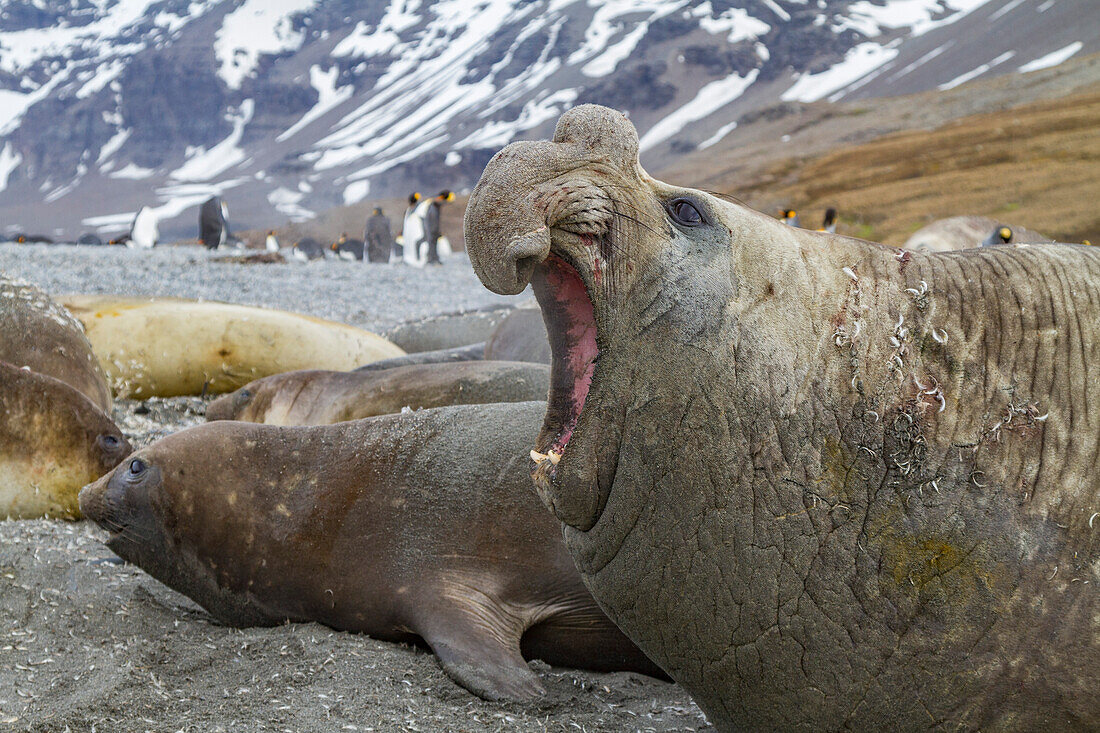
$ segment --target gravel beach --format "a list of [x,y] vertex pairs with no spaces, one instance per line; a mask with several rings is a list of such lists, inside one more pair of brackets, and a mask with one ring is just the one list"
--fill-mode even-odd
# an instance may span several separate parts
[[[56,732],[139,731],[688,731],[708,729],[701,712],[680,687],[632,673],[598,674],[531,664],[549,691],[544,701],[530,706],[486,703],[447,679],[429,652],[307,624],[237,630],[220,626],[192,602],[118,559],[100,542],[106,535],[89,522],[0,521],[0,730]],[[428,270],[340,261],[255,265],[215,263],[210,253],[195,247],[162,247],[147,252],[103,247],[0,245],[0,272],[34,282],[51,294],[102,293],[190,297],[288,309],[381,332],[411,318],[518,300],[493,295],[481,286],[464,255]],[[166,399],[116,400],[114,418],[136,447],[203,421],[206,401],[196,396]]]
[[287,264],[239,264],[214,262],[225,252],[211,252],[197,246],[165,246],[143,251],[114,246],[30,245],[0,244],[0,272],[33,282],[52,295],[75,294],[156,295],[221,301],[283,309],[350,324],[380,333],[402,321],[500,303],[511,303],[530,296],[497,296],[481,286],[464,253],[455,255],[442,265],[420,269],[401,264],[379,265],[330,258],[307,263],[293,261],[286,249]]

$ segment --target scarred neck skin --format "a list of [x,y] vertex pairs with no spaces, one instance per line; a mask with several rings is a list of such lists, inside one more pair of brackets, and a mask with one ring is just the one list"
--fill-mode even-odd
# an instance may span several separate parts
[[[1006,303],[993,275],[1058,283],[1082,266],[1026,248],[936,256],[900,253],[872,244],[765,227],[770,250],[754,263],[732,264],[727,278],[676,252],[662,284],[649,283],[650,300],[617,323],[590,399],[601,416],[599,436],[575,435],[569,450],[614,458],[587,487],[600,512],[591,527],[566,526],[566,542],[586,581],[616,623],[693,693],[712,720],[747,726],[889,724],[888,715],[862,697],[889,686],[920,714],[922,704],[942,719],[975,725],[1047,720],[1045,709],[993,703],[1022,682],[1011,666],[1025,661],[1056,674],[1072,644],[1050,643],[1042,661],[1027,650],[1027,635],[1089,625],[1092,586],[1100,581],[1100,544],[1086,525],[1098,502],[1093,477],[1100,468],[1097,431],[1072,430],[1100,407],[1100,393],[1074,390],[1076,379],[1099,379],[1097,345],[1080,337],[1089,328],[1056,316],[1100,279],[1100,256],[1089,260],[1076,288],[1022,288]],[[1100,645],[1095,638],[1081,647],[1084,680],[1100,676]],[[1071,717],[1088,711],[1083,682],[1078,696],[1052,699]],[[953,672],[914,678],[911,669],[931,662]],[[846,675],[823,679],[816,670],[840,664]],[[730,687],[742,690],[744,705],[730,703]],[[723,579],[726,597],[714,599],[714,580]],[[580,495],[579,485],[565,484],[561,497]],[[712,639],[731,639],[734,652]]]
[[[889,360],[889,337],[904,305],[902,271],[911,265],[897,259],[895,250],[879,245],[796,230],[747,209],[726,235],[745,245],[721,252],[685,239],[674,239],[617,302],[616,313],[607,315],[595,380],[577,429],[557,469],[570,479],[554,482],[559,492],[550,499],[571,532],[576,548],[591,556],[591,571],[599,568],[617,551],[624,523],[617,517],[601,523],[614,485],[609,482],[630,464],[625,476],[667,473],[672,456],[710,446],[728,463],[747,466],[786,422],[804,420],[824,408],[847,415],[873,402],[879,413],[909,391],[900,376],[872,397],[858,372]],[[792,445],[772,453],[762,467],[784,471],[805,481],[815,472]],[[663,417],[705,414],[709,410],[738,415],[715,433],[715,425],[696,425]],[[631,488],[623,490],[641,508],[659,499],[643,499]],[[715,493],[736,490],[730,486],[714,485]]]

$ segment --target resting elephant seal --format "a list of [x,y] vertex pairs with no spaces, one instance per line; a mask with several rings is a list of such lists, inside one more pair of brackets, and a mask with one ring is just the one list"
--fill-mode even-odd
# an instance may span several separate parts
[[567,666],[661,674],[606,618],[584,588],[562,541],[559,528],[531,491],[525,450],[538,428],[545,402],[451,407],[318,427],[280,427],[232,422],[209,423],[171,435],[146,448],[80,494],[83,511],[110,532],[109,548],[202,605],[220,621],[234,626],[273,625],[287,621],[313,621],[391,641],[425,641],[453,680],[486,699],[534,699],[544,690],[523,656]]
[[504,362],[479,361],[411,366],[369,372],[346,372],[311,370],[291,372],[257,380],[232,393],[218,398],[207,407],[206,420],[236,420],[277,425],[319,425],[401,412],[404,408],[419,409],[451,405],[546,400],[549,384],[549,368],[544,365]]
[[117,465],[131,450],[129,443],[108,416],[83,394],[59,379],[0,361],[0,518],[35,518],[40,517],[79,518],[77,496],[82,486],[98,478]]
[[84,394],[103,411],[111,410],[112,398],[107,382],[81,324],[34,285],[0,276],[0,359],[18,367],[26,366],[35,371],[58,379]]
[[472,310],[442,314],[401,324],[384,333],[387,338],[410,354],[448,349],[484,342],[513,308],[507,305],[492,305]]
[[92,346],[117,395],[144,398],[152,396],[167,397],[232,391],[260,377],[301,369],[324,369],[347,370],[371,361],[404,355],[403,350],[376,334],[347,325],[284,311],[224,303],[195,301],[175,298],[141,298],[71,294],[58,299],[83,323]]
[[498,326],[485,344],[485,358],[546,364],[551,364],[551,352],[546,329],[541,311],[536,307],[519,307],[512,311]]
[[485,342],[475,344],[432,351],[410,353],[403,356],[384,359],[357,367],[353,371],[359,372],[376,371],[414,365],[451,363],[483,360],[485,356]]
[[[994,233],[1005,227],[1004,223],[987,217],[971,216],[958,216],[938,220],[924,227],[913,234],[902,247],[907,250],[940,252],[967,249],[981,246]],[[1021,227],[1011,226],[1009,239],[1013,243],[1048,243],[1054,241],[1049,237]]]
[[615,623],[692,694],[715,725],[726,730],[1095,729],[1100,707],[1100,252],[1086,246],[1003,246],[940,254],[906,252],[850,238],[793,229],[740,205],[652,179],[639,165],[637,134],[623,114],[586,105],[562,115],[553,141],[509,144],[489,162],[466,211],[466,241],[475,271],[490,290],[515,294],[531,282],[546,317],[554,354],[550,400],[534,456],[536,487],[556,515],[587,586]]

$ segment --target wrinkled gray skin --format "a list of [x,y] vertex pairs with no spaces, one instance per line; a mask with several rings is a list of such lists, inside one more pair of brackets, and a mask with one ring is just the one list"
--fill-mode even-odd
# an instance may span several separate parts
[[207,420],[236,420],[277,425],[319,425],[401,412],[404,408],[417,409],[454,405],[545,400],[549,385],[549,368],[545,365],[492,361],[416,365],[375,372],[311,370],[295,371],[259,379],[211,402],[206,411]]
[[539,658],[553,664],[603,670],[629,670],[664,676],[603,614],[584,587],[563,544],[559,528],[531,491],[524,448],[539,428],[544,402],[452,407],[316,427],[280,427],[232,422],[211,423],[175,433],[140,451],[79,495],[83,512],[111,533],[108,545],[118,555],[195,600],[219,620],[233,626],[274,625],[287,621],[316,621],[337,629],[366,633],[384,640],[427,643],[454,681],[486,699],[531,700],[543,694],[543,686],[523,658]]
[[519,307],[512,311],[497,327],[485,345],[485,358],[510,361],[520,361],[544,364],[551,364],[551,352],[546,329],[540,309],[531,307]]
[[443,314],[398,325],[384,334],[387,339],[396,344],[410,354],[422,352],[443,350],[485,342],[497,326],[508,314],[513,307],[505,305],[495,305],[468,311]]
[[[860,240],[794,229],[739,205],[651,179],[637,163],[637,135],[625,117],[603,107],[581,106],[562,116],[553,141],[510,144],[490,161],[466,212],[466,241],[477,275],[494,292],[517,293],[532,279],[544,312],[553,299],[550,252],[575,262],[594,305],[600,360],[578,424],[554,472],[544,459],[534,471],[541,495],[563,524],[566,542],[590,590],[615,622],[693,695],[721,730],[914,730],[935,729],[1096,730],[1100,710],[1100,250],[1068,245],[1007,246],[938,254],[902,252]],[[554,390],[536,449],[545,454],[560,429],[560,396]],[[699,227],[674,223],[668,203],[685,197],[704,217]]]
[[379,371],[399,367],[426,364],[433,364],[450,363],[481,360],[485,358],[485,342],[475,344],[431,351],[413,353],[398,357],[394,357],[373,362],[356,368],[354,372],[362,372]]
[[80,323],[65,309],[32,284],[13,280],[0,275],[0,359],[19,367],[27,366],[34,371],[58,379],[82,393],[103,411],[110,412],[112,399],[104,374]]

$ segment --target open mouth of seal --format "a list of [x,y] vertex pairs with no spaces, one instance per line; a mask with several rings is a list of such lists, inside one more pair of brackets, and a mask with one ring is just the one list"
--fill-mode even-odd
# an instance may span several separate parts
[[533,290],[543,312],[552,354],[551,379],[546,418],[531,457],[535,464],[533,474],[536,484],[545,486],[556,477],[557,468],[578,425],[593,382],[599,353],[595,313],[593,302],[577,267],[559,253],[554,252],[536,268],[532,278]]

